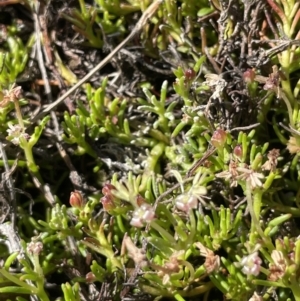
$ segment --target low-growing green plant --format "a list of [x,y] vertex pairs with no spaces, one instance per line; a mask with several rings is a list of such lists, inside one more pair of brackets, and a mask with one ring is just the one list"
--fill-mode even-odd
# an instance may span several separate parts
[[[72,301],[105,298],[114,300],[141,299],[146,296],[153,301],[162,298],[173,300],[257,300],[300,301],[299,280],[299,230],[296,223],[299,215],[299,149],[300,141],[298,100],[299,96],[299,1],[261,1],[180,1],[164,0],[142,34],[144,62],[157,70],[155,61],[172,68],[173,76],[158,81],[148,78],[137,86],[136,94],[113,96],[111,77],[101,75],[99,88],[86,83],[84,87],[85,96],[76,101],[75,110],[63,113],[61,138],[57,121],[61,112],[47,116],[31,129],[27,111],[22,110],[31,100],[22,98],[20,86],[13,84],[26,65],[33,38],[25,47],[14,26],[8,27],[6,49],[0,52],[0,83],[2,87],[0,103],[0,130],[7,142],[21,151],[18,157],[11,151],[6,162],[3,154],[0,164],[20,167],[20,174],[15,191],[33,192],[35,203],[32,212],[27,201],[18,198],[17,207],[9,203],[17,215],[17,224],[6,222],[0,226],[3,262],[0,272],[0,296],[8,300],[27,300],[28,296],[41,301],[53,300],[48,283],[55,277],[59,286],[56,300]],[[146,10],[151,1],[96,1],[94,6],[79,0],[78,5],[60,14],[84,40],[81,46],[97,49],[105,47],[105,34],[127,33],[131,14]],[[70,170],[72,184],[79,184],[67,200],[69,186],[64,186],[64,176],[53,170],[51,163],[45,163],[34,153],[43,145],[49,146],[54,161],[63,162],[52,149],[55,144]],[[91,187],[81,179],[76,182],[72,177],[82,165],[94,182]],[[106,158],[97,147],[110,146],[109,153]],[[0,185],[4,192],[7,181],[13,171],[6,170],[8,174]],[[20,234],[13,236],[4,231],[4,226]],[[53,187],[48,186],[49,174],[54,178]]]

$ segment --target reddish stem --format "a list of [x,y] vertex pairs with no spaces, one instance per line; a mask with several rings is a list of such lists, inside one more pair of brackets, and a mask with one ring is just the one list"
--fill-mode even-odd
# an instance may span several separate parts
[[267,0],[267,1],[272,8],[278,15],[284,24],[287,24],[287,19],[282,9],[272,0]]
[[290,33],[291,34],[294,32],[295,28],[298,23],[300,16],[300,10],[299,8],[294,18],[291,26]]
[[9,5],[16,4],[21,2],[21,0],[5,0],[0,2],[0,6],[4,6]]

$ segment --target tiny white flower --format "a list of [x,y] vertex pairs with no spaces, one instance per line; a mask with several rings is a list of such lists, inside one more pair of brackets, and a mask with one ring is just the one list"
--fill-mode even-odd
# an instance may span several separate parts
[[148,223],[152,221],[155,217],[155,212],[153,207],[146,203],[143,204],[133,212],[133,215],[130,223],[132,226],[139,227],[143,227],[144,223]]
[[24,137],[27,141],[29,139],[29,135],[23,131],[23,129],[20,125],[16,124],[17,125],[8,124],[8,128],[9,127],[6,131],[7,131],[8,135],[7,139],[11,141],[13,144],[18,145],[19,145],[20,141],[20,137]]
[[144,226],[142,221],[141,218],[137,217],[132,217],[131,222],[130,220],[130,225],[131,225],[135,227],[140,228]]
[[196,209],[198,205],[198,200],[197,196],[194,196],[190,194],[182,194],[176,198],[175,203],[176,207],[180,210],[185,212],[189,212],[192,209]]
[[258,276],[259,272],[260,274],[260,269],[262,262],[262,261],[258,255],[258,252],[255,252],[251,254],[242,258],[240,265],[242,266],[242,272],[247,275],[251,275]]
[[150,222],[154,219],[155,215],[155,212],[153,207],[145,203],[144,205],[143,203],[139,209],[143,212],[142,219],[146,222]]

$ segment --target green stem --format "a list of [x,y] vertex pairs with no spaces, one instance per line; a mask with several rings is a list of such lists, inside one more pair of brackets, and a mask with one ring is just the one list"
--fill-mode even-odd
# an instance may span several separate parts
[[20,280],[15,276],[10,273],[4,269],[0,269],[0,273],[6,278],[12,282],[26,289],[36,295],[37,291],[36,287],[30,285],[25,282]]
[[256,220],[253,220],[252,218],[252,223],[251,227],[252,231],[257,225],[256,224],[257,221],[259,221],[261,211],[262,199],[262,194],[264,194],[260,191],[255,191],[254,195],[253,196],[253,214]]
[[247,202],[249,210],[251,217],[251,229],[250,242],[251,242],[253,246],[257,244],[257,241],[255,233],[257,232],[261,237],[263,239],[266,246],[271,252],[274,248],[270,239],[270,238],[265,235],[261,227],[259,222],[261,210],[262,203],[262,199],[263,191],[258,190],[258,189],[254,191],[253,195],[253,199],[252,199],[250,183],[247,183],[246,188],[246,192]]
[[300,287],[298,283],[297,283],[293,285],[289,288],[291,289],[293,294],[296,301],[300,301]]
[[282,89],[286,96],[289,102],[292,107],[294,106],[295,100],[291,88],[289,76],[290,72],[290,49],[287,50],[282,52],[281,57],[281,64],[282,70],[286,78],[286,80],[282,80],[281,83]]
[[163,154],[165,149],[165,143],[161,142],[159,143],[158,143],[153,147],[147,160],[146,166],[145,170],[146,169],[151,172],[154,171],[159,167],[157,163],[158,163],[158,161]]
[[25,138],[21,137],[20,138],[20,142],[21,140],[20,146],[23,148],[27,164],[27,166],[31,174],[37,178],[41,185],[42,184],[44,183],[41,176],[39,172],[39,168],[36,164],[33,157],[32,149],[29,145]]
[[39,256],[36,254],[34,254],[33,257],[33,261],[35,269],[35,271],[39,276],[36,281],[37,286],[37,290],[38,290],[37,294],[42,301],[50,301],[44,289],[44,274],[39,262]]
[[[39,168],[38,167],[35,163],[33,156],[31,147],[30,147],[25,138],[21,137],[20,136],[21,143],[22,141],[21,146],[23,146],[23,148],[25,155],[27,163],[28,168],[38,179],[42,184],[42,180],[40,175],[38,171]],[[17,119],[19,124],[22,129],[23,132],[24,130],[24,124],[21,111],[20,108],[18,99],[15,99],[14,102]]]
[[24,130],[24,124],[20,108],[18,99],[14,99],[14,102],[16,114],[18,121],[19,124],[23,132]]
[[180,294],[176,293],[174,296],[174,298],[178,301],[185,301],[184,297],[183,299],[182,296]]
[[[20,160],[17,163],[18,168],[19,167],[25,167],[27,166],[26,161]],[[15,160],[8,160],[7,162],[10,167],[14,165],[16,162]],[[0,167],[3,167],[4,165],[4,163],[1,159],[0,161]]]
[[[287,107],[289,119],[290,120],[290,124],[294,129],[294,121],[292,108],[290,99],[286,96],[285,92],[281,92],[281,97],[284,101]],[[292,97],[293,101],[294,99],[292,92],[291,91]],[[290,89],[290,86],[289,87]],[[293,102],[294,104],[294,101]]]
[[168,241],[169,244],[174,245],[176,244],[176,242],[173,236],[171,235],[163,228],[154,221],[153,220],[150,224],[151,228],[155,229],[163,238],[164,239],[167,241]]

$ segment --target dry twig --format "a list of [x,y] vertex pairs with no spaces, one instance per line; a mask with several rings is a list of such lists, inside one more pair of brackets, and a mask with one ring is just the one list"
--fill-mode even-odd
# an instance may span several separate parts
[[122,48],[140,32],[146,23],[153,15],[156,11],[163,0],[156,0],[146,9],[132,31],[111,53],[95,67],[85,76],[76,84],[64,94],[60,97],[54,102],[33,118],[32,122],[35,122],[41,118],[48,113],[58,105],[65,99],[94,75],[98,71],[106,65]]

